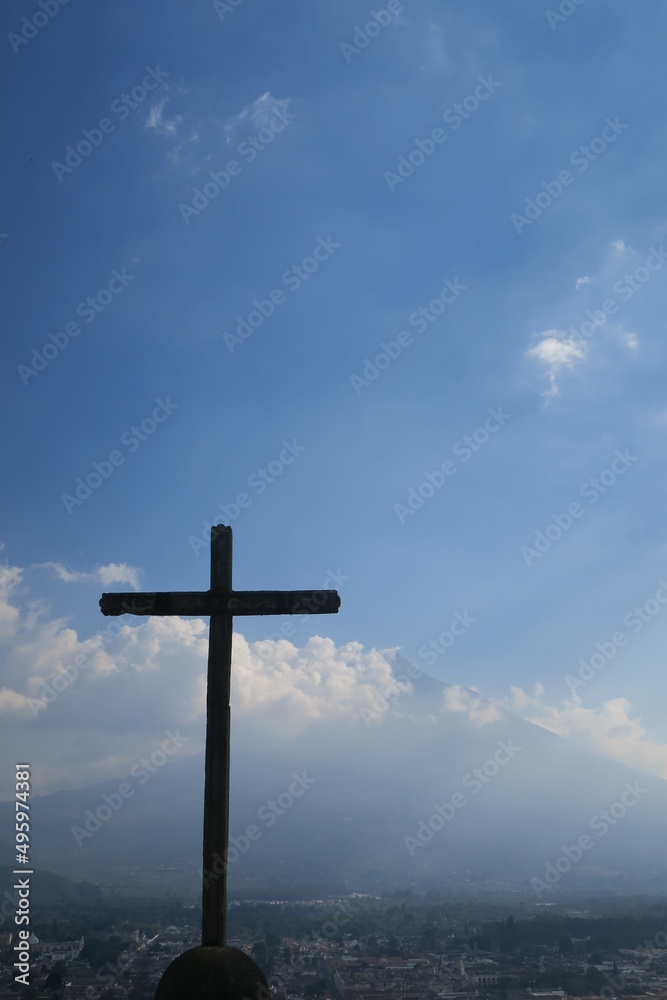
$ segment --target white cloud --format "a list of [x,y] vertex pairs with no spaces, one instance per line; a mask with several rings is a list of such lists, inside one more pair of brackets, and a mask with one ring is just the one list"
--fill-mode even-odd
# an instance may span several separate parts
[[528,721],[567,739],[574,740],[588,750],[599,753],[633,768],[667,779],[667,743],[657,743],[646,738],[646,730],[641,721],[634,713],[630,701],[621,697],[608,700],[598,707],[584,708],[579,697],[575,695],[558,707],[547,705],[542,701],[543,689],[538,684],[532,697],[519,688],[510,688],[511,693],[502,703],[504,708],[521,716]]
[[102,584],[107,585],[127,583],[137,591],[140,586],[138,576],[138,570],[124,563],[120,564],[110,563],[109,565],[97,567],[94,572]]
[[228,144],[237,138],[236,134],[241,126],[251,126],[255,131],[268,125],[272,116],[278,111],[287,112],[291,99],[278,99],[273,97],[269,91],[257,98],[252,104],[246,105],[241,111],[225,120],[223,124],[223,129]]
[[[216,96],[207,96],[204,92],[186,87],[182,82],[170,82],[165,94],[150,109],[143,127],[174,142],[166,154],[173,167],[185,170],[191,179],[206,172],[212,167],[221,166],[220,157],[229,155],[229,145],[236,145],[243,139],[270,124],[273,116],[278,112],[287,112],[291,98],[277,99],[269,92],[264,93],[237,112],[226,117],[220,114],[220,99]],[[166,109],[168,101],[173,101],[179,110],[167,118]]]
[[[10,568],[0,583],[0,624],[8,641],[0,675],[0,753],[6,757],[30,750],[36,786],[41,793],[81,785],[121,773],[170,729],[181,727],[193,735],[187,752],[195,753],[203,747],[209,626],[201,618],[155,617],[126,624],[119,619],[105,619],[98,633],[84,638],[63,619],[46,620],[43,612],[21,612],[6,599],[21,581],[21,569]],[[343,720],[363,726],[361,708],[377,706],[378,697],[395,688],[391,664],[395,651],[364,651],[359,642],[337,647],[331,640],[315,636],[300,649],[285,640],[248,642],[241,634],[233,635],[232,703],[234,716],[248,727],[276,741],[287,741],[325,720]],[[111,565],[80,575],[56,563],[45,565],[66,582],[104,575],[107,580],[132,577],[126,567]],[[380,724],[390,715],[407,711],[411,686],[407,685],[389,711],[379,717]]]
[[562,331],[554,329],[546,331],[541,335],[544,339],[540,341],[534,346],[528,349],[526,353],[528,357],[533,358],[547,365],[555,372],[562,367],[573,367],[576,361],[585,359],[585,353],[582,346],[578,345],[567,339],[559,339],[564,336]]
[[584,286],[590,284],[591,280],[589,276],[583,276],[576,279],[575,285],[575,289],[579,291],[579,288]]
[[29,697],[18,693],[6,687],[0,688],[0,716],[12,714],[19,714],[26,716],[29,709]]
[[630,350],[634,352],[638,351],[638,338],[635,332],[623,332],[622,336],[624,341]]
[[[425,51],[430,63],[430,69],[441,71],[448,69],[452,63],[451,57],[447,50],[444,40],[442,26],[441,25],[430,22],[426,28],[425,47]],[[422,71],[426,70],[427,66],[419,66]],[[401,24],[408,24],[406,20],[401,19]],[[400,15],[396,15],[397,22]]]
[[66,582],[78,582],[82,580],[88,580],[93,579],[92,574],[82,572],[70,571],[61,563],[51,562],[45,563],[33,564],[33,568],[42,568],[52,570],[61,581]]
[[124,563],[119,564],[111,563],[105,566],[96,567],[92,572],[70,571],[62,563],[54,562],[45,562],[47,563],[34,564],[34,568],[41,568],[51,570],[63,582],[98,582],[104,585],[122,584],[127,583],[135,590],[139,590],[138,570]]
[[[26,614],[3,665],[2,682],[17,695],[37,699],[37,715],[54,725],[78,725],[91,718],[103,729],[121,732],[135,724],[139,730],[154,723],[158,727],[174,723],[174,715],[183,724],[204,718],[208,631],[206,622],[198,618],[154,617],[127,625],[114,618],[113,634],[105,636],[111,624],[106,621],[101,633],[83,639],[62,619],[29,622]],[[236,715],[266,717],[266,726],[288,737],[326,717],[359,718],[361,707],[371,703],[380,693],[396,687],[391,666],[394,651],[365,651],[358,642],[338,647],[327,638],[313,637],[301,649],[286,640],[247,642],[243,636],[235,632],[232,700]],[[6,698],[4,715],[17,713],[26,720],[36,713],[25,711],[26,703]],[[68,677],[68,684],[54,684],[55,678]],[[76,656],[83,658],[77,668]]]
[[[101,781],[122,773],[170,729],[189,734],[188,754],[203,749],[209,628],[203,620],[157,617],[131,625],[118,626],[118,635],[111,643],[98,634],[83,640],[61,620],[48,622],[18,637],[4,667],[0,699],[0,751],[6,754],[20,753],[19,733],[31,750],[35,786],[42,793]],[[232,714],[244,731],[260,734],[276,747],[326,721],[345,721],[363,726],[362,707],[377,708],[377,696],[396,688],[391,668],[392,652],[364,651],[359,642],[337,647],[331,640],[315,636],[300,649],[285,640],[249,642],[236,632],[233,637]],[[393,716],[409,709],[409,697],[390,712]],[[389,717],[390,711],[378,714],[378,725]],[[410,695],[410,685],[400,695]]]
[[6,562],[0,568],[0,641],[6,642],[12,639],[16,633],[20,616],[18,608],[10,603],[10,597],[22,581],[22,570],[17,567],[12,567]]
[[616,252],[620,253],[624,253],[628,248],[622,239],[618,240],[614,241],[610,244]]
[[[262,718],[262,725],[273,732],[287,736],[302,732],[318,721],[327,718],[360,718],[361,708],[369,708],[382,721],[384,713],[377,713],[378,703],[385,693],[396,690],[391,665],[393,651],[364,651],[360,643],[352,642],[338,648],[330,639],[314,636],[301,649],[286,640],[275,642],[266,639],[248,644],[242,635],[234,634],[234,713]],[[401,704],[394,699],[392,712],[400,714]],[[409,695],[412,686],[408,684],[402,693]]]
[[[208,624],[200,618],[154,617],[124,625],[120,619],[105,619],[101,632],[84,638],[63,619],[46,619],[43,612],[16,608],[23,573],[18,567],[6,567],[0,576],[0,628],[6,644],[0,679],[0,754],[5,758],[29,752],[34,763],[35,788],[41,793],[85,784],[122,774],[138,757],[154,748],[167,730],[181,729],[190,737],[187,753],[196,753],[203,747],[208,646]],[[545,702],[543,685],[535,684],[532,694],[513,686],[506,698],[492,699],[458,685],[445,688],[438,708],[431,699],[422,708],[409,683],[397,689],[392,668],[396,650],[366,650],[357,641],[338,646],[330,639],[314,636],[300,648],[286,640],[250,642],[236,632],[233,638],[232,710],[241,730],[278,747],[305,732],[316,734],[324,723],[364,726],[363,709],[372,709],[378,726],[397,716],[420,726],[435,719],[447,726],[447,714],[455,713],[479,728],[502,720],[508,712],[632,767],[667,778],[667,745],[651,741],[627,698],[615,698],[596,708],[584,708],[578,697],[555,706]],[[105,566],[111,577],[125,574],[125,567]]]
[[[208,645],[207,626],[201,619],[153,618],[135,625],[122,625],[119,619],[105,620],[100,633],[82,639],[63,619],[32,622],[24,615],[5,657],[0,677],[0,756],[7,757],[30,753],[35,787],[41,793],[84,785],[122,774],[140,756],[150,752],[168,729],[191,726],[200,736],[188,742],[188,752],[198,752],[204,743],[205,683]],[[5,787],[0,787],[0,798],[9,794]]]
[[188,138],[184,140],[167,153],[167,157],[171,163],[176,164],[180,162],[182,151],[192,143],[200,142],[200,134],[195,130],[193,130]]
[[547,401],[558,395],[560,391],[557,381],[557,374],[562,367],[572,368],[579,361],[584,360],[586,356],[583,344],[577,344],[567,338],[565,333],[557,329],[550,329],[538,334],[542,339],[526,351],[526,355],[529,359],[537,361],[547,367],[547,375],[549,382],[549,388],[542,394]]
[[176,134],[178,127],[183,120],[183,116],[178,114],[168,120],[163,114],[164,109],[170,97],[164,96],[161,101],[150,109],[149,114],[144,127],[153,131],[157,134],[165,136],[172,136]]
[[145,128],[156,129],[160,126],[162,116],[162,112],[167,101],[167,97],[165,97],[156,105],[155,105],[150,109],[148,117],[145,124]]
[[443,711],[464,714],[471,723],[479,727],[500,720],[503,714],[500,708],[488,699],[482,696],[479,692],[468,690],[457,685],[453,685],[445,690],[443,697]]

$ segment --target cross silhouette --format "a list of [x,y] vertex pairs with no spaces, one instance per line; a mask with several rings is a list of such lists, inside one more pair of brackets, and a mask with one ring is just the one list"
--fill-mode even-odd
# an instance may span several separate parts
[[[204,813],[202,912],[202,946],[226,945],[227,890],[226,881],[226,863],[220,871],[219,860],[227,857],[229,829],[230,703],[233,615],[337,614],[341,599],[335,590],[311,591],[234,591],[232,587],[232,528],[221,524],[211,528],[211,588],[204,592],[112,593],[102,595],[100,606],[103,615],[148,615],[210,616],[207,682],[207,711]],[[211,879],[211,872],[219,873],[219,877]]]

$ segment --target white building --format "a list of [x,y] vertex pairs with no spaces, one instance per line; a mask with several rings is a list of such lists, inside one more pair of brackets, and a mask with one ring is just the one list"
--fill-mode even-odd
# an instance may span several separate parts
[[31,953],[34,957],[35,961],[40,960],[49,964],[53,964],[59,960],[70,961],[76,960],[79,956],[84,946],[84,938],[82,937],[77,941],[55,942],[40,942],[36,935],[31,934],[29,940]]

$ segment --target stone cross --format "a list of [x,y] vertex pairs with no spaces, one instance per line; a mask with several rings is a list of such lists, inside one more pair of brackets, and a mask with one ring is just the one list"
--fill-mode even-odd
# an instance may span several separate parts
[[[226,863],[220,872],[219,861],[227,858],[229,829],[230,708],[232,636],[233,615],[336,614],[341,604],[337,591],[235,591],[232,587],[232,528],[222,525],[211,527],[211,569],[210,590],[202,592],[120,593],[103,594],[99,605],[104,615],[151,615],[210,616],[208,664],[203,856],[202,946],[226,946]],[[209,876],[215,871],[221,874],[213,879]]]

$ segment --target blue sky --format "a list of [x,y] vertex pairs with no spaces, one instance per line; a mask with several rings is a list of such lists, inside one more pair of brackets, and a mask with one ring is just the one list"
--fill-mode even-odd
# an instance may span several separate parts
[[[662,349],[667,277],[663,199],[666,129],[662,106],[666,13],[660,4],[589,0],[546,8],[529,2],[457,4],[412,0],[372,8],[342,0],[333,6],[177,3],[37,5],[9,1],[3,6],[4,188],[0,248],[6,328],[1,394],[5,425],[2,611],[4,651],[0,695],[10,753],[52,754],[60,763],[41,775],[43,791],[110,772],[121,758],[113,716],[98,719],[84,703],[67,718],[69,752],[86,745],[100,769],[70,777],[55,709],[34,719],[25,702],[66,665],[67,656],[106,626],[96,605],[103,589],[207,589],[206,525],[226,521],[234,528],[235,584],[239,589],[320,587],[335,575],[343,604],[338,616],[298,622],[291,637],[297,648],[318,634],[344,649],[395,649],[449,683],[472,688],[567,736],[667,777],[662,704],[667,612],[655,595],[667,570],[664,528],[666,411]],[[571,688],[566,680],[620,629],[627,638],[585,684]],[[104,650],[99,674],[114,673],[117,710],[133,691],[122,654]],[[423,650],[465,612],[475,620],[435,662]],[[248,618],[236,624],[250,644],[276,632],[283,622]],[[625,618],[654,599],[639,628]],[[89,496],[74,488],[97,470]]]

